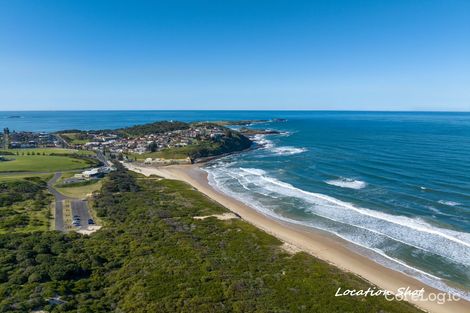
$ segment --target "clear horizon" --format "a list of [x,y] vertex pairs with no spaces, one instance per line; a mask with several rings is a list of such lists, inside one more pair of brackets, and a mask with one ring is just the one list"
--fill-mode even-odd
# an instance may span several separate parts
[[263,110],[410,111],[469,112],[470,106],[470,1],[400,1],[388,2],[364,1],[360,3],[348,1],[190,1],[68,1],[48,0],[36,1],[4,1],[0,5],[0,87],[0,111],[149,110]]
[[290,112],[304,111],[321,112],[362,112],[401,113],[399,112],[408,113],[470,113],[470,110],[466,111],[462,110],[461,111],[457,110],[388,110],[360,109],[355,110],[339,109],[82,109],[60,109],[56,110],[40,109],[34,109],[32,110],[0,110],[0,112],[36,112],[75,112],[114,111],[164,111],[169,112],[176,111],[174,112],[183,111],[244,111],[263,112],[267,112],[271,111],[276,112],[283,112],[281,111]]

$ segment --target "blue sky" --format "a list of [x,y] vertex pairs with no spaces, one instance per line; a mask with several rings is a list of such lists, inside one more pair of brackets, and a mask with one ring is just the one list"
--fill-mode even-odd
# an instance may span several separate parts
[[457,110],[470,111],[470,1],[463,0],[325,1],[228,0],[220,1],[134,1],[0,0],[0,110],[117,109],[335,109],[358,110]]

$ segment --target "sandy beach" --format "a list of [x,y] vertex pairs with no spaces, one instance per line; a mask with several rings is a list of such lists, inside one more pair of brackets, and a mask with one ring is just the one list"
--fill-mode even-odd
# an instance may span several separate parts
[[[396,293],[399,288],[408,287],[412,290],[419,290],[424,288],[424,298],[443,292],[426,285],[418,280],[401,273],[385,267],[349,249],[344,241],[327,234],[304,228],[268,217],[247,206],[243,203],[218,191],[209,185],[206,172],[195,165],[177,165],[162,167],[153,167],[130,163],[126,165],[129,169],[147,176],[156,175],[169,179],[181,180],[187,183],[236,214],[246,221],[283,241],[288,245],[295,247],[344,270],[356,274],[380,288]],[[440,304],[435,301],[418,301],[408,298],[406,299],[425,311],[434,312],[465,313],[470,312],[470,302],[464,300],[450,301]]]

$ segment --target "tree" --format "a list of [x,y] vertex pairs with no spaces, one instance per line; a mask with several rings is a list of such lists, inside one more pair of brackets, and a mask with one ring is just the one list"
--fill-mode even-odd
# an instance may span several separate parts
[[156,152],[158,149],[158,144],[155,142],[153,142],[149,144],[148,149],[148,150],[152,152]]

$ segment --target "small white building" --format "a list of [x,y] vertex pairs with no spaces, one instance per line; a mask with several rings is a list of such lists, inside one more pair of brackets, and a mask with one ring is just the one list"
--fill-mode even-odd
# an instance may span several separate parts
[[74,177],[79,178],[88,178],[99,175],[100,173],[100,169],[98,168],[94,168],[89,170],[83,171],[83,172],[79,174],[75,174]]

